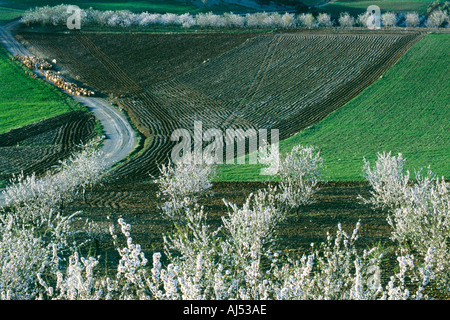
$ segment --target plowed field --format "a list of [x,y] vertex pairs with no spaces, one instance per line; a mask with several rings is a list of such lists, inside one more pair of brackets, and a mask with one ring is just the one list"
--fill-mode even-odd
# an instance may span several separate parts
[[68,113],[32,124],[21,128],[15,129],[0,135],[0,179],[7,180],[11,178],[12,174],[18,174],[23,171],[26,176],[33,173],[39,174],[44,172],[72,153],[76,151],[77,146],[91,139],[96,136],[95,125],[95,117],[90,113],[83,111],[73,111]]
[[[389,235],[390,230],[384,213],[359,203],[356,196],[361,195],[368,197],[369,187],[363,183],[331,183],[321,187],[321,191],[317,194],[316,203],[308,206],[302,207],[298,215],[294,211],[277,230],[279,250],[309,253],[311,243],[318,244],[326,240],[327,232],[333,233],[337,230],[337,226],[340,222],[345,230],[351,232],[360,218],[361,223],[359,247],[366,249],[370,244],[383,243],[386,247],[390,245]],[[98,248],[90,247],[99,251],[107,264],[113,266],[118,256],[112,246],[111,238],[108,234],[108,228],[111,223],[117,223],[117,219],[121,217],[132,226],[131,234],[135,243],[139,243],[148,257],[154,252],[161,252],[163,248],[163,236],[172,232],[173,224],[162,216],[159,208],[160,200],[156,195],[157,185],[151,184],[128,184],[116,185],[108,184],[96,187],[93,191],[87,194],[86,201],[80,200],[69,205],[66,209],[68,213],[80,210],[84,211],[82,217],[96,222],[101,226],[102,232],[99,236]],[[252,182],[228,182],[226,183],[214,183],[213,190],[216,196],[203,199],[201,203],[208,214],[208,223],[213,227],[218,227],[221,223],[221,217],[228,213],[222,199],[242,205],[249,194],[263,187],[264,183]]]
[[156,174],[157,164],[167,161],[174,144],[169,137],[175,129],[182,128],[192,130],[194,120],[202,121],[204,130],[213,127],[224,131],[228,128],[243,129],[279,129],[282,140],[318,122],[353,98],[382,75],[413,44],[423,35],[416,33],[393,32],[389,33],[314,33],[302,31],[297,33],[251,34],[214,33],[201,35],[179,34],[168,35],[158,34],[84,34],[80,32],[69,34],[46,34],[23,32],[18,35],[30,49],[47,58],[55,58],[62,69],[88,86],[113,98],[117,104],[127,112],[133,122],[146,139],[144,148],[130,160],[114,171],[113,177],[135,181],[148,179],[148,173]]

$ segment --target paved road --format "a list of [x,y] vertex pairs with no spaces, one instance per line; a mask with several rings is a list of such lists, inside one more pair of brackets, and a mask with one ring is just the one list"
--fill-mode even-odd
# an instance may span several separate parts
[[[104,159],[109,168],[113,165],[121,160],[129,154],[134,149],[136,137],[132,127],[126,119],[124,115],[112,107],[110,103],[103,99],[94,97],[89,97],[71,96],[75,100],[85,105],[92,112],[102,125],[106,137],[102,147],[105,155]],[[34,55],[13,37],[10,31],[19,22],[15,21],[0,27],[0,44],[4,46],[13,56],[19,55]],[[3,202],[3,196],[0,192],[0,207]]]

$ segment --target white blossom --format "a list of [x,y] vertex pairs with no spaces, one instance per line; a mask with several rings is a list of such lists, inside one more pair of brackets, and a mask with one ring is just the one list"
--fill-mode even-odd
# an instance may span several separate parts
[[310,13],[301,13],[297,18],[301,26],[304,26],[310,28],[316,26],[316,20],[312,14]]
[[353,27],[355,24],[355,18],[351,16],[350,15],[349,13],[345,12],[346,13],[341,13],[338,20],[340,26],[343,27]]
[[408,12],[405,17],[406,26],[409,27],[415,27],[419,26],[420,22],[419,16],[417,12]]
[[427,27],[438,28],[442,26],[449,18],[448,13],[444,11],[437,9],[439,10],[434,10],[428,17],[426,24]]
[[318,183],[322,180],[323,160],[320,156],[320,152],[313,147],[305,147],[298,145],[293,148],[289,154],[282,160],[280,162],[278,173],[280,180],[279,186],[280,192],[277,196],[277,199],[282,203],[291,208],[299,208],[300,205],[308,204],[312,202],[313,196],[317,190]]
[[383,14],[382,13],[381,20],[384,26],[389,27],[395,27],[395,26],[397,22],[397,17],[395,13],[389,12],[387,12]]
[[329,14],[325,13],[319,13],[319,14],[317,17],[317,22],[319,26],[329,27],[333,26],[333,23]]

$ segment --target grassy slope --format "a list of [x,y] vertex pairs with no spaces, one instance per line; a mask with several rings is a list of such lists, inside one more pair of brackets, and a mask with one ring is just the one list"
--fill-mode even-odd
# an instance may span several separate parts
[[[54,0],[11,0],[4,3],[3,6],[23,10],[34,7],[47,5],[51,6],[58,5],[62,3],[71,4],[75,4],[83,8],[87,8],[92,7],[99,10],[127,10],[139,12],[146,11],[163,13],[167,12],[178,13],[183,13],[188,12],[192,13],[212,11],[218,13],[232,11],[237,13],[252,11],[245,7],[233,4],[224,5],[224,4],[201,8],[186,2],[185,0],[153,0],[149,1],[139,0],[130,0],[126,1],[116,0],[99,0],[95,1],[89,0],[68,1]],[[431,0],[357,0],[355,1],[349,0],[337,1],[325,6],[321,7],[321,10],[333,14],[338,14],[339,12],[346,11],[353,14],[358,14],[366,10],[368,6],[372,4],[377,5],[381,8],[382,12],[389,11],[401,12],[416,11],[423,14]],[[305,0],[304,2],[309,6],[322,4],[326,2],[325,0]]]
[[[395,154],[401,153],[406,157],[409,170],[430,165],[433,171],[448,178],[450,174],[450,105],[450,34],[429,34],[415,45],[379,80],[354,99],[316,125],[280,143],[280,152],[288,152],[295,144],[314,145],[319,148],[327,166],[327,174],[330,180],[362,180],[361,172],[364,157],[373,163],[378,152],[391,151]],[[260,179],[258,167],[250,165],[222,166],[217,180],[249,180]]]
[[5,23],[16,18],[20,17],[23,13],[25,11],[21,10],[4,7],[0,5],[0,25]]
[[216,5],[209,7],[200,8],[195,5],[188,3],[184,0],[153,0],[149,1],[141,0],[131,0],[127,1],[119,0],[100,0],[95,1],[89,0],[66,1],[56,0],[17,0],[13,1],[2,1],[5,2],[3,6],[11,8],[24,10],[35,7],[48,5],[53,6],[61,4],[61,3],[78,5],[81,8],[87,8],[91,7],[98,10],[129,10],[135,12],[142,12],[147,11],[151,12],[164,13],[168,12],[177,14],[189,12],[192,13],[213,11],[216,12],[227,12],[231,11],[236,12],[247,12],[249,9],[245,7],[237,5]]
[[348,0],[350,1],[337,1],[328,5],[321,7],[322,11],[328,12],[334,16],[338,16],[340,12],[348,12],[354,16],[359,14],[365,12],[370,5],[375,5],[379,6],[382,13],[387,11],[394,12],[410,12],[415,11],[421,14],[425,13],[428,6],[431,1],[429,0],[382,0],[378,1],[368,0],[360,0],[354,1]]
[[76,109],[82,108],[81,106],[54,87],[37,79],[33,79],[28,76],[20,65],[10,61],[9,56],[1,46],[0,49],[0,134],[14,128],[20,127]]
[[95,1],[89,0],[66,1],[56,0],[18,0],[10,1],[6,0],[3,5],[12,8],[21,9],[23,10],[39,6],[53,6],[61,4],[73,4],[85,8],[93,7],[94,9],[105,10],[115,10],[148,11],[155,10],[157,11],[162,10],[165,12],[182,12],[196,7],[187,5],[185,1],[181,0],[155,0],[149,1],[139,0],[135,1],[107,0],[99,0]]
[[169,12],[173,13],[177,13],[194,12],[198,10],[197,6],[187,5],[185,1],[175,0],[153,0],[151,1],[80,1],[79,6],[83,8],[87,8],[91,7],[98,10],[128,10],[137,12],[141,12],[145,11],[163,13]]

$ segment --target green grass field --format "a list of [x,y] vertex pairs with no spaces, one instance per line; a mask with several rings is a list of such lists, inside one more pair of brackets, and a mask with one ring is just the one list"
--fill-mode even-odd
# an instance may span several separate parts
[[[2,2],[1,6],[17,9],[24,10],[38,6],[43,6],[47,5],[52,6],[58,5],[62,3],[69,4],[75,4],[82,8],[87,8],[91,7],[98,10],[128,10],[136,12],[141,12],[145,11],[161,13],[171,12],[172,13],[183,13],[188,12],[192,13],[212,11],[217,13],[233,11],[237,13],[242,12],[248,12],[249,8],[235,4],[228,4],[224,3],[202,8],[194,5],[190,2],[185,0],[150,0],[152,1],[136,0],[123,1],[117,0],[102,0],[98,1],[86,0],[72,1],[50,0],[8,0]],[[321,10],[337,16],[341,12],[348,12],[355,15],[365,11],[369,5],[377,5],[381,8],[382,12],[388,11],[401,12],[416,11],[420,13],[425,13],[427,7],[431,0],[348,0],[344,1],[336,1],[322,7]],[[325,4],[326,0],[305,0],[304,3],[309,6]]]
[[178,14],[187,12],[192,13],[213,11],[218,13],[231,11],[236,12],[247,12],[248,8],[242,6],[231,4],[221,4],[205,7],[200,7],[193,5],[190,1],[180,0],[165,0],[137,1],[133,0],[129,1],[111,0],[102,0],[98,1],[86,0],[69,1],[53,0],[19,0],[13,1],[2,1],[2,6],[10,8],[24,10],[41,6],[54,6],[62,3],[67,4],[72,4],[77,5],[81,8],[89,8],[91,7],[98,10],[129,10],[135,12],[142,12],[146,11],[150,12],[163,13],[169,12]]
[[0,5],[0,25],[4,24],[5,23],[21,16],[24,12],[23,10],[15,9],[4,7]]
[[190,10],[197,9],[197,7],[191,5],[187,5],[185,0],[163,0],[139,1],[102,0],[98,1],[86,0],[69,1],[53,0],[16,0],[14,1],[3,1],[3,6],[11,8],[24,10],[40,6],[53,6],[61,4],[72,4],[77,5],[82,8],[87,8],[92,7],[99,10],[119,10],[142,11],[169,12],[178,13],[183,12],[187,12]]
[[[319,148],[327,168],[326,173],[329,180],[353,181],[362,180],[363,157],[374,163],[378,152],[390,151],[394,154],[401,153],[407,160],[407,168],[413,173],[414,169],[430,166],[435,173],[446,178],[450,177],[450,83],[449,79],[450,69],[450,34],[429,34],[417,43],[401,58],[399,62],[388,70],[383,77],[369,87],[365,91],[319,123],[292,137],[280,142],[280,152],[286,153],[295,145],[313,145]],[[267,178],[259,175],[259,168],[255,165],[224,165],[219,168],[218,180],[259,180]]]
[[361,13],[365,12],[370,5],[375,5],[379,6],[382,13],[387,11],[392,12],[400,13],[413,12],[417,12],[420,14],[424,14],[430,2],[433,2],[429,0],[408,0],[404,1],[392,0],[365,0],[361,1],[337,1],[329,4],[320,8],[321,10],[326,12],[336,17],[342,12],[347,12],[354,16],[356,16]]
[[175,13],[195,12],[198,11],[198,7],[192,5],[186,4],[186,1],[174,0],[163,0],[141,1],[114,1],[80,1],[76,3],[81,8],[87,8],[91,7],[98,10],[129,10],[135,12],[142,12],[147,11],[151,12],[164,13],[168,12]]
[[1,133],[39,121],[48,118],[59,115],[72,110],[84,108],[69,97],[62,93],[55,87],[38,79],[34,79],[25,73],[27,69],[16,62],[9,61],[10,57],[4,48],[0,46],[0,133]]

